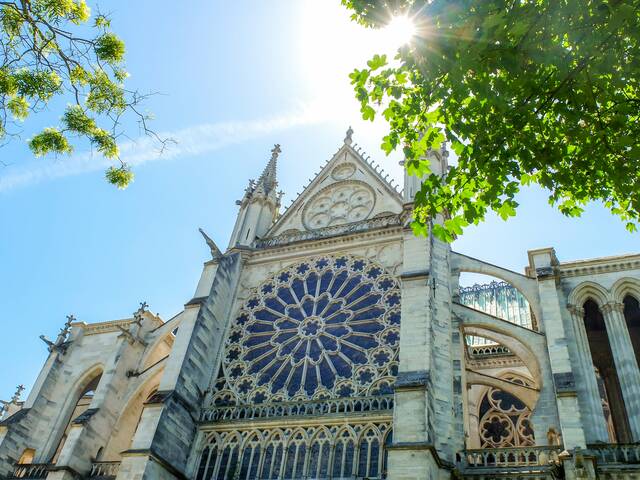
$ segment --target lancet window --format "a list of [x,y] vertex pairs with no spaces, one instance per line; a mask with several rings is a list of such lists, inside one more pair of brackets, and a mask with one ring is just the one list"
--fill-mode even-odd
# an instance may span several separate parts
[[386,478],[386,451],[391,434],[390,423],[383,423],[327,427],[319,426],[280,430],[266,430],[260,429],[243,431],[217,432],[210,434],[200,459],[196,480],[224,480],[283,479],[304,478],[317,479],[362,477],[372,480]]

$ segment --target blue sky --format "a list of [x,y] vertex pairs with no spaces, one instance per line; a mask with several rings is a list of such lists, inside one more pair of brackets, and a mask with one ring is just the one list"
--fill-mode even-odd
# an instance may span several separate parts
[[[80,151],[74,157],[33,159],[20,141],[0,150],[0,159],[10,164],[0,168],[0,310],[3,341],[0,347],[0,398],[9,398],[19,382],[31,386],[48,352],[38,336],[54,337],[69,313],[88,323],[128,317],[143,299],[166,320],[175,314],[191,298],[208,251],[197,230],[201,226],[224,248],[236,216],[235,200],[241,197],[248,180],[259,175],[275,142],[282,145],[279,178],[287,204],[341,143],[346,129],[353,125],[355,141],[397,179],[402,179],[397,156],[386,158],[378,148],[385,124],[362,122],[346,74],[363,64],[372,54],[390,48],[387,36],[353,25],[338,0],[191,1],[181,6],[162,0],[138,0],[134,2],[102,1],[99,10],[111,13],[113,29],[126,41],[130,86],[160,93],[146,104],[156,117],[154,128],[180,141],[160,158],[145,140],[124,144],[124,157],[133,164],[137,180],[125,191],[116,190],[103,180],[104,162]],[[485,224],[469,230],[454,246],[456,250],[520,271],[527,262],[526,250],[551,245],[564,260],[638,252],[640,236],[627,233],[621,223],[599,206],[590,207],[581,220],[566,219],[546,205],[545,193],[532,188],[521,195],[518,216],[506,223],[492,216]],[[43,112],[28,127],[54,125],[57,112]]]

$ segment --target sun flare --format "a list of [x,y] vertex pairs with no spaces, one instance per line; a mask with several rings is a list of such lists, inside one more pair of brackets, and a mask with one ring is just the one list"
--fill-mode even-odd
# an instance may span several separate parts
[[397,48],[409,43],[416,33],[416,27],[412,19],[405,15],[393,17],[386,27],[384,27],[383,32],[390,46]]

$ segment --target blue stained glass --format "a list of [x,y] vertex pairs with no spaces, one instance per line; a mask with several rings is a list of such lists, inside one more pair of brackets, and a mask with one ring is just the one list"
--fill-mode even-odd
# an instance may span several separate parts
[[308,395],[313,395],[318,386],[318,382],[317,373],[315,368],[312,367],[307,369],[305,382],[304,386],[305,390]]
[[323,317],[326,319],[331,316],[335,313],[339,311],[343,308],[343,302],[339,301],[332,301],[323,313]]
[[304,284],[302,280],[298,278],[297,278],[292,281],[291,287],[293,291],[297,297],[298,300],[301,300],[304,296],[306,292],[305,291]]
[[376,279],[382,272],[382,270],[381,269],[377,267],[372,267],[367,273],[367,277],[372,279]]
[[358,313],[353,317],[352,321],[369,320],[375,319],[379,320],[384,314],[385,310],[377,307],[372,308],[368,308],[368,309]]
[[354,260],[352,267],[354,271],[362,271],[365,265],[365,262],[361,260],[356,260],[355,262]]
[[293,351],[292,357],[295,363],[297,363],[304,359],[306,356],[306,350],[308,341],[301,341],[296,347]]
[[264,303],[267,307],[282,314],[286,313],[285,312],[285,305],[282,304],[277,298],[273,297],[267,297],[269,298],[265,298]]
[[338,325],[328,325],[324,328],[328,333],[337,337],[340,337],[345,335],[349,333],[350,332],[348,328],[347,328],[341,324],[336,324]]
[[285,304],[289,305],[293,305],[297,303],[290,291],[288,287],[283,287],[278,289],[278,296]]
[[341,352],[353,361],[353,363],[359,364],[363,364],[367,363],[367,359],[364,353],[357,349],[352,347],[345,341],[341,345]]
[[376,322],[372,321],[370,322],[361,323],[355,324],[350,324],[353,331],[361,333],[368,333],[375,334],[384,329],[384,326]]
[[332,271],[328,271],[324,273],[323,273],[321,277],[320,284],[320,293],[326,292],[332,279],[334,275]]
[[336,258],[335,265],[338,269],[339,268],[346,266],[347,262],[347,258],[345,257],[341,257],[337,259]]
[[318,314],[322,313],[329,303],[329,299],[328,295],[324,295],[324,296],[319,297],[316,302],[316,314]]
[[335,377],[332,370],[329,365],[328,361],[325,357],[319,365],[320,369],[320,374],[321,378],[320,380],[323,386],[329,389],[333,388],[335,381]]
[[310,273],[306,280],[307,290],[309,294],[315,295],[316,289],[318,282],[318,278],[317,274],[312,272],[313,273]]
[[361,277],[359,276],[358,276],[350,278],[346,283],[345,286],[341,292],[342,297],[347,297],[351,291],[359,285],[361,281]]
[[339,478],[342,477],[342,471],[341,473],[342,465],[342,461],[344,453],[344,445],[342,442],[338,442],[335,447],[333,465],[333,472],[332,470],[333,477]]
[[[360,297],[369,293],[373,288],[374,287],[370,284],[363,284],[356,288],[347,295],[344,296],[349,299],[348,300],[348,301],[352,301]],[[373,303],[377,303],[376,299]]]
[[261,309],[254,312],[254,316],[257,320],[261,320],[267,322],[273,322],[280,318],[281,317],[265,309]]
[[302,311],[304,312],[304,316],[307,317],[313,315],[314,307],[316,302],[312,299],[308,298],[302,303]]
[[332,338],[325,335],[321,335],[319,339],[323,346],[325,350],[332,352],[337,351],[338,347],[338,344],[336,340]]
[[303,321],[305,317],[305,316],[301,308],[297,307],[289,307],[286,312],[288,316],[292,319],[299,321]]
[[316,268],[321,269],[327,266],[328,266],[329,263],[327,259],[321,259],[316,262]]
[[252,298],[247,302],[247,306],[250,308],[254,308],[260,304],[258,303],[260,303],[258,298]]
[[349,275],[347,271],[341,271],[341,272],[336,275],[335,274],[334,280],[329,291],[332,295],[335,295],[344,282],[348,279]]
[[355,335],[350,335],[344,340],[361,347],[367,349],[373,348],[378,346],[378,343],[374,337]]
[[283,366],[283,367],[279,374],[275,377],[272,383],[272,392],[274,393],[284,387],[288,376],[291,370],[291,365],[288,363]]
[[247,361],[255,360],[256,359],[262,355],[270,351],[273,348],[269,345],[262,345],[264,346],[259,346],[245,353],[243,357],[244,360]]
[[340,355],[331,354],[330,359],[336,370],[340,376],[350,378],[352,373],[352,369],[351,364],[347,363]]
[[393,295],[389,295],[387,299],[387,303],[389,306],[393,306],[401,304],[400,303],[400,295],[398,294],[391,294]]
[[[376,305],[380,299],[380,295],[375,295],[375,294],[364,298],[352,304],[350,308],[354,311],[356,311]],[[379,309],[380,312],[384,312],[385,310]]]
[[314,339],[310,341],[308,357],[315,362],[317,362],[318,361],[321,355],[322,351],[318,343],[315,339]]
[[[328,332],[330,328],[335,329],[336,327],[343,328],[342,326],[350,317],[349,313],[345,312],[340,312],[325,320],[327,326],[326,328]],[[330,332],[335,335],[334,331]]]
[[[381,268],[365,259],[344,256],[339,258],[323,257],[292,266],[256,288],[236,317],[236,324],[243,328],[233,327],[225,347],[225,371],[230,374],[219,388],[230,388],[234,393],[236,402],[280,401],[302,393],[312,398],[321,386],[327,389],[329,395],[366,395],[371,385],[388,376],[397,356],[398,331],[382,331],[391,323],[399,324],[400,314],[397,307],[390,309],[401,301],[398,283]],[[353,365],[369,365],[366,370],[358,372],[355,387],[351,384],[338,389],[336,385],[346,379],[352,380]],[[385,351],[378,350],[380,340],[377,333],[388,347]],[[259,385],[266,389],[266,394],[256,389]],[[383,299],[380,289],[387,292]],[[239,359],[247,363],[235,364]],[[304,474],[294,469],[295,475]]]

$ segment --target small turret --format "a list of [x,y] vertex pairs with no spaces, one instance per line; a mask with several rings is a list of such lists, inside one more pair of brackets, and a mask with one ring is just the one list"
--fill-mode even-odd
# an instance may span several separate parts
[[[430,167],[431,171],[441,177],[447,174],[448,168],[448,161],[447,161],[449,153],[443,143],[439,150],[434,150],[430,149],[426,155],[426,159],[430,161]],[[409,175],[405,167],[404,172],[404,181],[403,198],[405,203],[413,203],[416,193],[420,190],[423,179],[413,175]],[[402,160],[399,165],[404,166],[406,161]]]
[[251,179],[242,199],[236,202],[240,207],[234,229],[229,244],[229,248],[237,246],[250,246],[256,238],[261,238],[269,229],[278,217],[281,200],[283,192],[277,191],[277,163],[278,157],[281,152],[280,145],[276,144],[271,151],[271,158],[257,181]]

